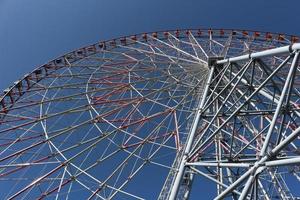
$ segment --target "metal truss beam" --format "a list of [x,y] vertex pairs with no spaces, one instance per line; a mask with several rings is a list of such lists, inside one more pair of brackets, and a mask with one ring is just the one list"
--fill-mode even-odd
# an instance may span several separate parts
[[296,44],[288,45],[289,46],[280,47],[263,51],[252,53],[240,56],[229,58],[217,61],[217,64],[224,64],[230,62],[234,62],[247,60],[252,59],[260,58],[268,56],[273,56],[286,53],[292,53],[292,52],[300,50],[300,43],[294,43]]
[[[262,184],[258,177],[266,168],[297,164],[299,163],[299,157],[285,157],[273,160],[280,152],[284,148],[291,143],[300,133],[300,128],[295,129],[290,135],[282,136],[282,141],[275,146],[270,147],[270,140],[273,136],[275,127],[277,131],[277,125],[279,116],[283,114],[282,111],[284,104],[296,104],[289,99],[292,91],[292,86],[298,64],[299,57],[300,43],[296,43],[291,45],[224,59],[217,60],[211,68],[210,75],[200,104],[191,129],[180,165],[170,192],[169,200],[175,200],[182,180],[185,169],[189,168],[196,174],[203,176],[218,184],[218,188],[223,188],[214,200],[224,199],[230,192],[235,198],[238,196],[240,200],[252,198],[258,199],[258,187],[266,194]],[[223,129],[227,128],[231,120],[237,118],[243,122],[242,117],[256,116],[269,122],[265,127],[261,127],[259,134],[254,126],[252,129],[250,125],[244,125],[248,131],[255,135],[252,140],[246,143],[247,145],[239,151],[234,153],[234,160],[212,160],[202,161],[200,150],[210,148],[212,140],[222,136]],[[258,64],[253,63],[255,60],[267,57],[271,57],[281,55],[285,56],[281,63],[259,84],[254,78],[254,71]],[[231,178],[231,184],[227,185],[220,179],[214,179],[205,173],[200,171],[197,167],[210,167],[218,169],[222,172],[222,168],[226,169],[233,168],[243,168],[247,170],[238,178],[234,182]],[[273,96],[266,90],[268,82],[273,81],[276,74],[286,66],[293,57],[282,87],[280,89],[281,95]],[[254,155],[254,160],[245,161],[239,160],[238,155],[247,148],[254,148],[250,144],[259,140],[263,140],[257,150],[260,156]],[[272,108],[270,112],[265,112],[260,106],[259,110],[251,100],[256,95],[261,95],[264,100],[275,103],[276,109]],[[241,99],[245,99],[242,104],[237,104],[238,101],[231,103],[231,107],[225,112],[223,111],[235,93],[233,92],[238,90]],[[230,72],[233,78],[225,80],[227,70],[231,70],[232,63],[242,62],[243,66],[236,72]],[[203,122],[207,115],[207,125],[204,131],[196,138],[195,133],[201,121]],[[248,94],[237,87],[242,84],[246,86],[251,86],[253,91]],[[291,116],[293,112],[299,118],[298,110],[289,110],[285,113]],[[250,82],[245,77],[248,72],[252,68],[252,77]],[[248,105],[257,108],[253,110],[240,110]],[[244,187],[238,188],[242,183],[245,183]],[[212,109],[218,103],[218,108]],[[218,66],[228,64],[222,68]],[[214,76],[219,77],[216,82]],[[213,125],[218,120],[219,124]],[[286,195],[281,192],[280,196]],[[221,74],[216,74],[218,70]],[[233,112],[228,112],[231,108]],[[229,92],[224,95],[225,91]],[[222,98],[222,103],[219,102]]]

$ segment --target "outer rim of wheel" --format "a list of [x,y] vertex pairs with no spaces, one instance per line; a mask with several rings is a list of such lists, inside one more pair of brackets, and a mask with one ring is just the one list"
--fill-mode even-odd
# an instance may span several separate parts
[[[254,37],[255,39],[265,41],[274,40],[283,44],[291,44],[295,43],[299,41],[299,36],[292,35],[273,32],[260,31],[256,31],[243,29],[223,29],[201,28],[197,29],[194,28],[190,29],[177,29],[161,31],[157,31],[141,33],[118,37],[112,39],[100,41],[96,43],[90,45],[84,46],[64,54],[51,60],[45,64],[39,66],[29,73],[25,74],[22,78],[14,82],[15,83],[3,91],[3,94],[0,98],[0,112],[5,112],[6,108],[6,102],[10,97],[10,95],[14,90],[18,90],[18,87],[24,83],[25,83],[27,78],[44,72],[47,73],[49,66],[53,65],[57,67],[56,69],[65,66],[65,58],[72,55],[81,56],[83,51],[87,55],[91,55],[99,50],[107,48],[113,48],[115,44],[120,43],[126,43],[126,39],[130,38],[132,40],[144,40],[149,34],[155,37],[161,38],[166,37],[168,32],[172,32],[176,34],[180,37],[186,37],[189,33],[189,31],[196,32],[198,37],[200,37],[207,33],[212,34],[217,37],[225,37],[231,34],[234,35],[239,34],[243,37]],[[58,65],[62,62],[64,62],[64,65]],[[12,102],[11,107],[15,101],[11,100]],[[70,61],[76,61],[75,59]]]

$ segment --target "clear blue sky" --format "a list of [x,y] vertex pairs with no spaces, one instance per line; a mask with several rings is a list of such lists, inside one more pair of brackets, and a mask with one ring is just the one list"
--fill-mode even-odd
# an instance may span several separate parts
[[300,26],[298,25],[300,0],[290,0],[286,1],[278,0],[253,0],[249,1],[235,0],[187,0],[183,1],[177,0],[153,0],[149,1],[133,0],[51,0],[0,0],[0,90],[7,88],[13,82],[36,67],[68,51],[97,41],[134,33],[168,29],[183,28],[211,27],[222,28],[236,28],[278,32],[300,35]]
[[125,35],[143,32],[181,28],[231,28],[257,30],[283,33],[296,35],[300,35],[299,12],[300,0],[253,0],[249,1],[237,0],[152,0],[145,1],[137,0],[40,0],[0,0],[0,90],[5,89],[15,81],[38,66],[73,49],[103,40]]

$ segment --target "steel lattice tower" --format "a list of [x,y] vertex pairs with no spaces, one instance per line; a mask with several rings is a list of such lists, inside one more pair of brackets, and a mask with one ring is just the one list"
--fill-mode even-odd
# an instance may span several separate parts
[[72,51],[41,66],[25,76],[5,91],[0,100],[0,189],[0,199],[158,199],[163,200],[212,198],[220,199],[296,199],[300,196],[299,187],[300,175],[299,158],[300,119],[300,77],[299,55],[300,45],[298,37],[274,33],[239,30],[190,29],[138,34],[101,42]]

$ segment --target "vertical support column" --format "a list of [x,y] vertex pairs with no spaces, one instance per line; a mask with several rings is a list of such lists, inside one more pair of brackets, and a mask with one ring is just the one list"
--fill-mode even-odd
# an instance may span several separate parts
[[169,199],[170,200],[175,200],[179,189],[181,180],[183,176],[185,169],[185,164],[187,160],[188,156],[189,151],[190,152],[193,142],[200,118],[205,101],[209,88],[213,75],[215,68],[216,67],[212,65],[210,69],[209,76],[208,76],[204,90],[201,101],[198,107],[196,115],[190,132],[187,141],[187,143],[184,150],[184,154],[178,169],[178,171],[176,175],[175,180],[171,188]]

